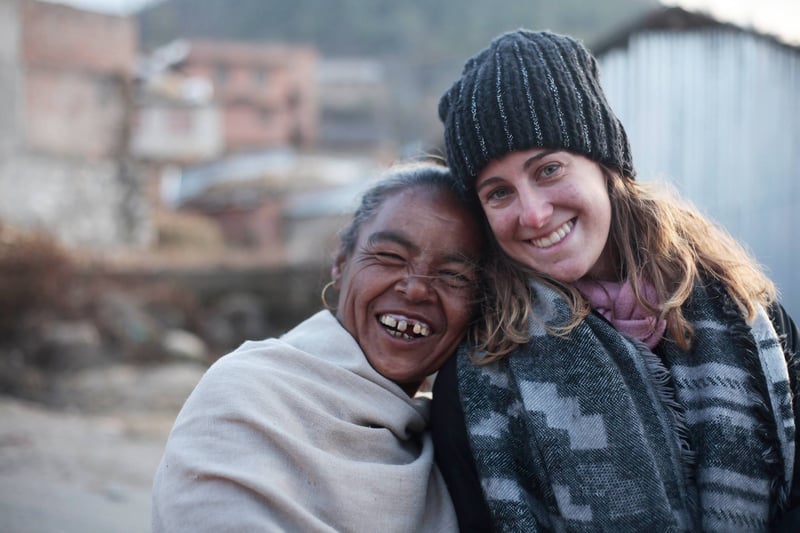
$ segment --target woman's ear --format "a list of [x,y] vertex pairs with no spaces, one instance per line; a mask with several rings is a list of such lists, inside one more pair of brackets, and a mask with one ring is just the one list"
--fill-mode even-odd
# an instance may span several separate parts
[[340,290],[340,283],[343,271],[345,267],[346,259],[346,255],[341,250],[336,253],[331,270],[331,278],[333,282],[333,286],[336,290]]

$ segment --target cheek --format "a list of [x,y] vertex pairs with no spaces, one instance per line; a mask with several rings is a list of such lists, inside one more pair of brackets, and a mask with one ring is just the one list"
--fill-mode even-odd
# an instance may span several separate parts
[[361,271],[354,272],[349,269],[345,269],[340,279],[339,290],[339,296],[337,308],[337,316],[351,328],[355,320],[355,316],[359,308],[360,297],[367,292],[367,287],[362,283],[367,276]]
[[472,319],[476,311],[475,298],[459,298],[453,299],[446,304],[446,309],[448,328],[448,332],[447,337],[460,341],[461,336]]
[[500,212],[494,211],[486,215],[491,231],[499,241],[510,238],[513,234],[516,226],[516,216],[509,210]]
[[606,197],[600,208],[599,208],[597,213],[598,223],[598,231],[601,231],[607,239],[609,235],[610,231],[611,221],[611,209],[610,200]]

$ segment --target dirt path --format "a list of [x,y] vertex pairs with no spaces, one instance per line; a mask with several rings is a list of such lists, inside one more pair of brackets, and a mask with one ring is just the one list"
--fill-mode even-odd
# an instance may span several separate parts
[[146,368],[122,366],[84,372],[71,376],[58,386],[69,407],[64,410],[47,409],[40,405],[0,396],[0,519],[2,531],[8,533],[39,533],[150,532],[150,490],[153,476],[171,425],[182,403],[205,369],[197,365],[179,364]]

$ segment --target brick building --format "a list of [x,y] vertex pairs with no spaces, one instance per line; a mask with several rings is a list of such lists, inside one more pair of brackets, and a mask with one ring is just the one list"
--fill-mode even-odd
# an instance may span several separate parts
[[114,156],[124,150],[127,136],[126,125],[130,108],[130,82],[136,59],[137,38],[135,21],[129,18],[115,17],[73,9],[62,5],[23,0],[20,4],[20,57],[24,70],[25,143],[32,148],[54,154],[93,158]]
[[146,244],[150,238],[150,227],[141,183],[128,153],[132,104],[132,76],[136,61],[137,33],[135,19],[100,14],[35,0],[3,0],[0,4],[0,98],[4,108],[0,114],[0,157],[0,218],[15,224],[48,231],[67,244],[97,249],[104,249]]
[[214,89],[214,98],[222,112],[224,148],[229,153],[283,146],[309,146],[315,143],[318,131],[318,114],[316,72],[318,57],[315,48],[306,46],[294,46],[272,43],[259,44],[216,41],[191,41],[189,51],[180,68],[186,76],[210,80]]

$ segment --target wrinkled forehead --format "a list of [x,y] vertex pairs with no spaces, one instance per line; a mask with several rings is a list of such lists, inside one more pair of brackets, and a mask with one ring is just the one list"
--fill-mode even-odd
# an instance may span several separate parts
[[396,193],[386,198],[372,219],[361,228],[359,239],[361,243],[376,242],[376,239],[393,240],[397,243],[418,250],[425,250],[442,255],[467,257],[471,258],[479,255],[483,245],[483,239],[477,214],[468,208],[466,204],[453,192],[446,189],[429,186],[417,186]]

